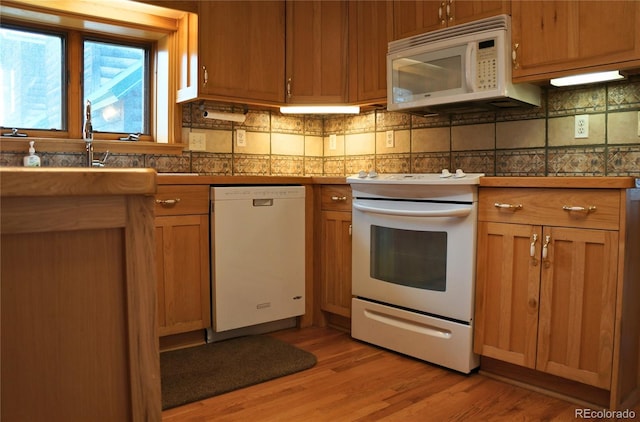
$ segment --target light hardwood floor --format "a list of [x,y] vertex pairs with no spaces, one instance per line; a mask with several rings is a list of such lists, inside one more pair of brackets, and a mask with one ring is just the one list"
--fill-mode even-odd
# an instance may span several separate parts
[[[194,421],[276,421],[280,422],[407,421],[574,421],[577,405],[495,380],[476,373],[467,376],[351,339],[348,334],[328,328],[313,328],[287,330],[270,334],[315,354],[318,359],[317,365],[305,371],[163,412],[163,422]],[[635,407],[636,418],[640,418],[640,406]]]

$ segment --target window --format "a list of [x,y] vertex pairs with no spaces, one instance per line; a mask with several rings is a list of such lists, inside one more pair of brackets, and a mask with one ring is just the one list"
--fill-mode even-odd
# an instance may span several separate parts
[[[3,133],[15,127],[42,142],[48,138],[59,138],[45,146],[48,151],[78,151],[81,146],[85,99],[92,101],[92,124],[97,147],[114,152],[141,152],[158,151],[181,155],[181,107],[177,104],[174,80],[184,44],[180,34],[197,34],[197,2],[166,2],[179,8],[165,8],[162,1],[146,2],[123,0],[75,0],[71,1],[32,1],[0,2],[0,125],[4,127]],[[24,139],[6,137],[0,145],[3,151],[24,151]],[[140,142],[117,142],[119,138],[141,132]]]
[[7,27],[1,27],[0,32],[0,39],[2,46],[0,53],[0,75],[2,91],[2,101],[0,105],[0,126],[11,128],[54,130],[62,130],[67,129],[63,118],[65,87],[63,82],[64,66],[64,37],[60,35]]
[[88,99],[91,103],[92,117],[92,127],[95,132],[140,133],[148,134],[148,77],[148,49],[141,47],[122,45],[103,41],[91,40],[85,40],[83,44],[84,67],[83,74],[83,83],[84,105]]
[[[51,131],[46,137],[68,136],[67,133],[78,133],[71,125],[82,125],[86,100],[91,101],[92,123],[95,139],[115,139],[132,134],[150,134],[150,65],[151,45],[103,38],[84,37],[82,33],[73,31],[56,33],[20,26],[1,26],[0,31],[2,46],[0,69],[2,100],[0,107],[0,126],[7,128],[17,128],[31,135],[30,131]],[[81,60],[74,57],[73,51],[81,51]],[[74,84],[81,86],[80,92],[69,85]],[[74,79],[71,75],[81,75]]]

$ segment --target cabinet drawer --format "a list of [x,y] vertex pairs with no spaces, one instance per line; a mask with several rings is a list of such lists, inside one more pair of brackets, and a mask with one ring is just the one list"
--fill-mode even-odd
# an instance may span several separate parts
[[325,185],[321,187],[321,210],[347,211],[351,212],[352,203],[351,188],[349,185]]
[[209,185],[159,185],[157,190],[156,197],[155,212],[157,216],[166,215],[208,214],[209,210]]
[[619,190],[613,189],[549,189],[527,188],[479,188],[479,209],[478,220],[487,221],[541,225],[615,230],[619,230],[619,219],[621,194]]

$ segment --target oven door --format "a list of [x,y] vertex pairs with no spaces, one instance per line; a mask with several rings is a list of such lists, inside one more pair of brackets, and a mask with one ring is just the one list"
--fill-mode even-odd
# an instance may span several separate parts
[[352,291],[354,296],[467,323],[472,321],[475,271],[475,249],[477,206],[474,202],[469,204],[384,200],[355,198],[353,203],[352,268]]

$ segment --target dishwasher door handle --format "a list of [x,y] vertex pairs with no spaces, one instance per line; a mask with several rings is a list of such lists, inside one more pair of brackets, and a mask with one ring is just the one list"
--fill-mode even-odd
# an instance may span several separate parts
[[267,199],[253,199],[253,205],[254,207],[269,206],[273,206],[273,199],[271,198]]

